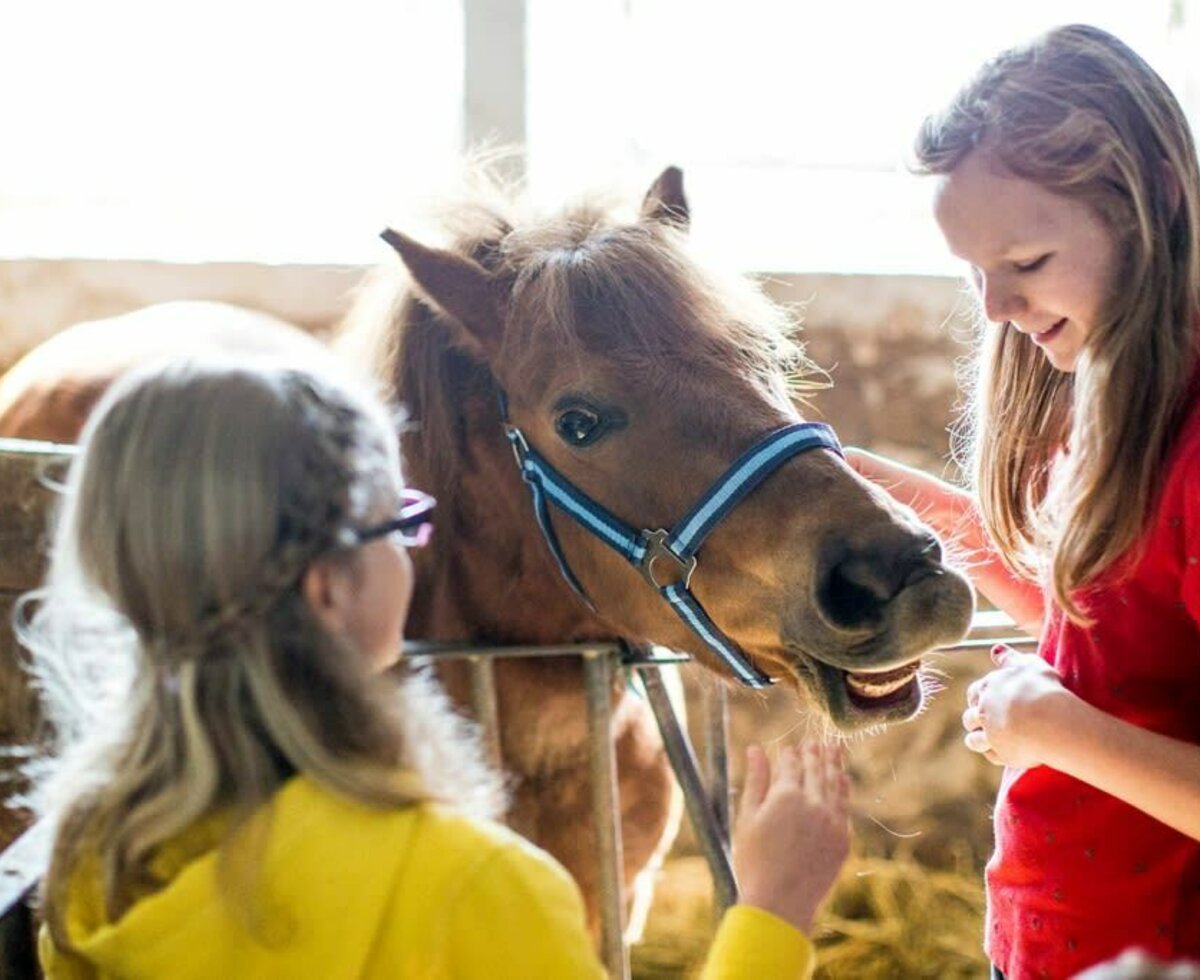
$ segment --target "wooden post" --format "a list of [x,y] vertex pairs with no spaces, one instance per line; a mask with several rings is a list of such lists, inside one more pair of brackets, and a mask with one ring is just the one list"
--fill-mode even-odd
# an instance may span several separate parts
[[611,980],[624,980],[629,977],[628,951],[624,943],[623,858],[616,765],[611,726],[613,686],[618,655],[606,650],[587,650],[584,654],[584,670],[588,715],[589,754],[591,766],[592,797],[601,905],[601,951]]

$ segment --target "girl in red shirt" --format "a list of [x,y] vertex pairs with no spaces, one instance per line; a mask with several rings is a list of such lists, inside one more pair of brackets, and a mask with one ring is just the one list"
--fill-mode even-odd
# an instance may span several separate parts
[[1181,108],[1163,80],[1131,49],[1100,29],[1076,25],[1054,30],[987,63],[944,111],[927,119],[916,142],[917,167],[937,180],[934,212],[950,250],[967,263],[984,315],[965,444],[975,477],[971,493],[868,453],[851,453],[858,471],[878,481],[969,554],[976,587],[1040,640],[1037,656],[996,649],[996,669],[971,687],[963,720],[967,747],[1006,767],[995,815],[996,850],[988,866],[987,950],[1000,976],[1066,977],[1136,946],[1160,958],[1200,957],[1200,395],[1196,330],[1200,317],[1200,181],[1194,144]]

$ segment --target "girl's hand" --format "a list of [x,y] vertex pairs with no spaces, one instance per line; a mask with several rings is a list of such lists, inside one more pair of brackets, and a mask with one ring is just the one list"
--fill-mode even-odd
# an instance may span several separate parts
[[910,507],[919,519],[933,529],[955,562],[963,567],[978,590],[996,606],[1010,616],[1018,627],[1034,636],[1040,635],[1044,612],[1044,598],[1038,586],[1017,576],[1009,569],[993,546],[983,525],[975,499],[969,492],[921,471],[860,449],[846,447],[846,462],[861,476],[878,485],[899,502]]
[[972,497],[965,491],[922,471],[858,448],[845,447],[846,462],[861,476],[881,487],[899,502],[910,507],[922,521],[926,522],[945,539],[958,537],[975,513]]
[[809,933],[816,910],[832,886],[849,852],[848,798],[850,789],[841,746],[808,742],[804,744],[783,747],[773,772],[764,750],[756,745],[748,747],[746,777],[733,836],[733,858],[743,903],[765,909]]
[[1076,699],[1063,685],[1059,674],[1039,656],[1020,653],[1007,646],[999,645],[992,650],[992,657],[998,668],[971,684],[967,694],[967,706],[962,716],[962,723],[967,732],[964,741],[968,749],[984,755],[992,763],[1015,768],[1031,768],[1045,763],[1045,747],[1067,721],[1065,716]]

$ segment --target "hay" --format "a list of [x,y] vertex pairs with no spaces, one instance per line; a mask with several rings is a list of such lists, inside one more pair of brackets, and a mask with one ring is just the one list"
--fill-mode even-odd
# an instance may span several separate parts
[[705,859],[695,855],[669,859],[660,871],[656,880],[654,901],[642,941],[631,948],[631,973],[633,980],[678,980],[695,975],[701,967],[714,931],[712,907],[712,882]]
[[830,980],[873,980],[877,978],[976,978],[987,973],[987,963],[982,951],[984,896],[982,877],[974,868],[931,870],[902,852],[890,858],[870,857],[851,859],[841,877],[832,898],[817,924],[818,977]]
[[[894,978],[976,978],[988,972],[982,949],[984,896],[981,871],[970,848],[965,845],[955,866],[930,870],[902,848],[889,857],[855,855],[849,860],[816,926],[819,980],[890,980]],[[668,861],[660,874],[655,902],[643,941],[631,950],[632,976],[637,980],[676,980],[697,976],[713,934],[710,881],[703,857],[689,856]]]

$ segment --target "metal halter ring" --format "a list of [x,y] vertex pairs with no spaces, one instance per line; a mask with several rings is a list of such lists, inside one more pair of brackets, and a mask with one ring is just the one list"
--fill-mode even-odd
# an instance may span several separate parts
[[[683,558],[670,548],[667,543],[669,532],[662,529],[643,532],[643,540],[646,546],[646,553],[639,567],[641,574],[650,585],[659,591],[681,583],[685,589],[690,588],[690,581],[697,565],[697,557],[693,555]],[[668,559],[674,567],[669,570],[676,576],[667,582],[660,582],[655,578],[654,565],[659,557]]]

